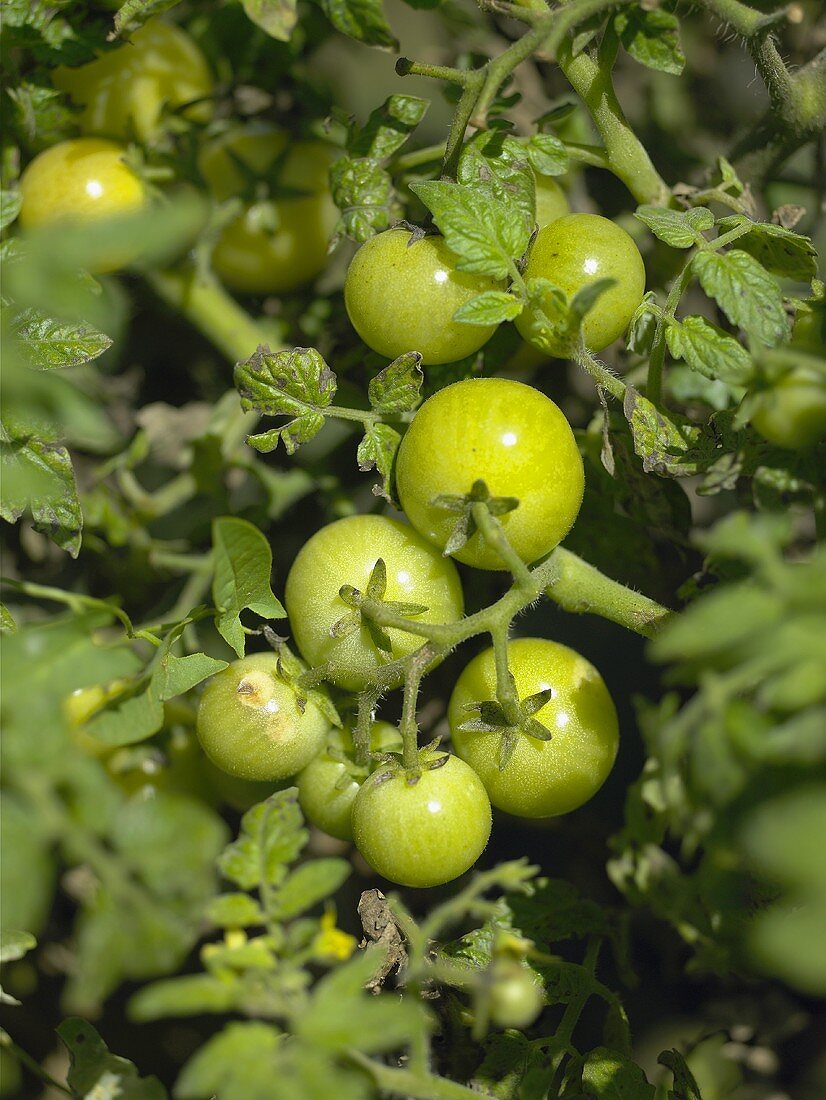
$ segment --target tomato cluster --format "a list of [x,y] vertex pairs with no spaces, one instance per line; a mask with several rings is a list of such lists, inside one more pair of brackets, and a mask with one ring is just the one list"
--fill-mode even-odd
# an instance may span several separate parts
[[[352,840],[373,869],[393,881],[416,888],[440,884],[466,871],[484,850],[491,828],[491,806],[525,817],[547,817],[575,810],[596,792],[611,769],[618,746],[617,716],[602,678],[589,662],[566,647],[540,638],[511,641],[508,659],[519,700],[548,692],[531,732],[509,727],[484,731],[467,727],[473,708],[497,701],[499,687],[492,649],[475,658],[457,680],[448,715],[455,756],[432,747],[418,751],[412,764],[398,730],[381,721],[371,724],[370,744],[358,752],[352,726],[334,730],[302,686],[302,676],[288,678],[273,653],[244,658],[213,678],[203,694],[198,717],[198,733],[209,757],[228,772],[249,779],[281,780],[296,773],[301,806],[310,822],[339,839]],[[583,465],[570,426],[555,404],[536,389],[511,379],[468,379],[441,390],[418,409],[402,441],[396,487],[409,524],[380,515],[354,515],[324,526],[301,548],[286,579],[285,602],[295,643],[312,672],[308,683],[324,679],[342,691],[382,693],[399,685],[432,625],[448,628],[462,619],[463,597],[459,573],[448,554],[456,510],[439,507],[442,498],[487,508],[496,528],[478,528],[454,554],[461,562],[483,569],[506,569],[496,529],[526,565],[553,551],[575,520],[583,493]],[[422,648],[422,673],[445,654],[437,647],[432,654]],[[495,503],[512,493],[504,512]]]

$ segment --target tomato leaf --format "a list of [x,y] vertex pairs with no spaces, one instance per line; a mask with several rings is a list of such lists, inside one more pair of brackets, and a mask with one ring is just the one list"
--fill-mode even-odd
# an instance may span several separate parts
[[[809,237],[794,232],[780,225],[756,222],[752,224],[751,230],[736,240],[737,248],[750,254],[767,270],[773,274],[806,283],[817,276],[817,254]],[[718,223],[718,232],[723,233],[748,223],[749,219],[739,215],[733,215],[722,219]]]
[[285,42],[289,41],[297,21],[297,0],[243,0],[243,7],[250,20],[263,30],[267,34],[276,40]]
[[761,343],[771,347],[781,342],[788,336],[789,324],[783,305],[782,294],[776,281],[761,264],[745,251],[734,249],[726,252],[700,251],[692,258],[692,266],[705,292],[717,302],[732,324],[739,326]]
[[427,181],[411,184],[411,188],[433,214],[434,220],[450,248],[457,256],[457,267],[462,270],[504,279],[510,274],[513,259],[521,257],[527,246],[530,235],[530,226],[517,209],[512,209],[504,203],[470,186],[442,181]]
[[676,16],[660,9],[650,10],[641,6],[633,6],[618,12],[614,18],[614,26],[625,49],[636,60],[649,68],[675,75],[681,74],[686,63],[680,40],[679,22]]
[[714,227],[714,215],[705,207],[698,207],[685,211],[679,211],[645,204],[638,207],[634,216],[646,225],[657,238],[675,248],[688,249],[702,240],[701,233]]
[[241,658],[245,653],[245,637],[240,618],[241,611],[248,609],[265,618],[284,618],[286,614],[281,604],[272,593],[270,578],[272,567],[272,553],[265,537],[256,527],[247,521],[233,517],[224,517],[213,520],[214,578],[212,588],[213,599],[217,610],[216,629]]
[[421,355],[417,352],[408,352],[399,357],[371,379],[368,385],[368,396],[372,408],[381,413],[411,412],[420,402],[420,392],[424,378],[421,366]]
[[320,0],[321,8],[335,28],[349,37],[366,44],[392,50],[398,50],[398,42],[388,24],[380,0]]

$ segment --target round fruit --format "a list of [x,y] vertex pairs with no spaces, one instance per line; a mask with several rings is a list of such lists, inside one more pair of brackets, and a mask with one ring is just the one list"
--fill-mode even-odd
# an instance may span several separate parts
[[791,449],[801,449],[812,445],[826,435],[826,373],[811,369],[795,368],[778,380],[771,389],[760,395],[759,404],[750,418],[754,428],[768,441],[780,447]]
[[380,233],[363,244],[350,263],[344,287],[345,304],[352,324],[363,341],[376,352],[391,359],[410,351],[419,351],[425,364],[440,364],[459,360],[479,350],[493,334],[496,326],[466,324],[452,320],[455,312],[478,294],[502,287],[495,279],[456,270],[456,256],[441,236],[426,236],[414,241],[409,230],[394,229]]
[[[380,765],[378,761],[371,759],[366,767],[358,767],[355,763],[354,745],[351,730],[332,730],[327,747],[306,766],[297,779],[300,805],[305,816],[312,824],[332,836],[342,840],[352,840],[352,807],[361,784],[370,772]],[[398,729],[390,723],[379,721],[372,724],[370,748],[374,752],[401,751],[402,743]]]
[[[199,158],[199,169],[218,202],[239,196],[249,200],[244,211],[223,229],[211,257],[215,273],[228,286],[243,293],[272,294],[290,292],[313,280],[326,266],[329,241],[339,215],[329,190],[329,169],[335,155],[329,146],[317,141],[294,142],[282,131],[261,127],[232,130],[204,148]],[[240,165],[248,167],[247,175]]]
[[822,299],[809,301],[809,309],[798,313],[792,329],[791,344],[820,357],[826,357],[826,300]]
[[[616,283],[604,292],[584,318],[582,332],[585,344],[593,351],[600,352],[624,332],[643,296],[645,288],[645,271],[641,255],[630,235],[610,220],[594,214],[570,214],[540,229],[531,246],[524,275],[525,281],[535,278],[546,279],[564,291],[569,299],[584,287],[600,279],[612,278]],[[527,306],[516,320],[516,325],[522,337],[552,356],[567,357],[567,346],[542,332],[536,307]]]
[[466,704],[496,699],[496,675],[493,648],[485,651],[472,660],[459,677],[449,703],[449,719],[455,752],[479,774],[494,806],[519,817],[542,818],[567,813],[588,801],[602,785],[613,765],[618,747],[618,721],[612,699],[598,671],[583,657],[566,646],[546,639],[518,639],[509,645],[509,661],[520,700],[550,688],[554,695],[533,717],[551,732],[551,740],[543,741],[521,732],[505,767],[500,769],[501,732],[464,731],[461,727],[473,717]]
[[273,653],[262,653],[246,657],[234,662],[209,680],[202,696],[197,717],[197,734],[204,751],[217,766],[232,775],[249,780],[280,780],[297,773],[322,749],[329,726],[328,721],[309,699],[301,707],[295,689],[279,675],[277,656]]
[[154,18],[130,36],[128,43],[103,54],[94,61],[76,68],[59,67],[53,71],[54,86],[68,94],[72,102],[83,109],[79,119],[80,125],[84,132],[149,142],[156,138],[161,130],[164,113],[192,104],[183,113],[185,118],[204,123],[211,118],[213,83],[205,58],[191,37],[175,25]]
[[448,756],[445,763],[431,770],[428,765],[441,759],[439,753],[422,756],[422,769],[417,782],[411,782],[413,775],[400,766],[388,765],[377,770],[362,786],[355,799],[352,821],[354,837],[359,851],[375,871],[392,882],[411,887],[431,887],[450,881],[468,870],[483,852],[491,831],[491,808],[482,783],[473,771],[454,756]]
[[544,997],[542,987],[529,970],[513,960],[496,961],[493,968],[489,1007],[491,1023],[500,1028],[512,1028],[524,1031],[534,1022],[544,1006]]
[[571,212],[566,193],[553,177],[536,174],[535,178],[536,182],[535,198],[536,202],[536,223],[540,229]]
[[[455,525],[456,514],[431,504],[438,495],[467,495],[478,478],[484,481],[493,497],[516,497],[520,505],[498,517],[514,550],[526,562],[533,562],[554,548],[571,528],[581,505],[584,486],[583,463],[570,426],[557,405],[537,389],[512,380],[479,377],[452,384],[428,399],[417,412],[398,449],[396,484],[402,507],[415,528],[438,547],[444,548]],[[483,569],[506,569],[497,551],[477,531],[454,556],[462,562]]]
[[61,142],[42,152],[27,166],[20,180],[21,207],[20,224],[27,230],[62,221],[78,223],[87,223],[97,219],[128,214],[139,210],[145,203],[145,190],[141,181],[124,163],[124,150],[114,143],[94,138],[81,138]]
[[285,604],[296,642],[304,658],[311,666],[328,665],[328,678],[340,687],[357,692],[369,684],[376,669],[389,662],[406,656],[423,645],[422,637],[397,629],[387,629],[391,647],[389,654],[380,649],[363,620],[349,633],[332,633],[333,626],[354,613],[340,596],[341,586],[350,585],[363,594],[378,559],[384,560],[387,578],[384,600],[425,606],[427,610],[412,617],[420,623],[447,623],[456,621],[463,614],[463,594],[454,563],[444,558],[411,527],[379,515],[358,515],[339,520],[320,529],[301,549],[289,573],[285,588]]

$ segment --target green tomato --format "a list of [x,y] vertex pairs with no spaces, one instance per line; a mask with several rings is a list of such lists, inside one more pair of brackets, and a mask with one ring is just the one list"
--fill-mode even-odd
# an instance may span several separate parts
[[751,417],[752,426],[768,441],[780,447],[791,449],[802,449],[813,445],[826,435],[826,373],[801,367],[792,370],[777,381],[773,388],[760,395],[759,402]]
[[504,768],[500,768],[501,732],[466,731],[460,727],[472,717],[465,704],[496,699],[496,674],[493,648],[486,650],[471,661],[459,677],[450,700],[448,715],[455,752],[478,773],[494,806],[516,816],[543,818],[570,812],[587,802],[603,784],[613,765],[618,750],[618,722],[613,702],[601,676],[591,663],[570,648],[550,640],[530,638],[516,640],[509,645],[509,661],[520,700],[551,687],[553,696],[533,717],[553,734],[547,742],[521,733]]
[[51,77],[57,89],[67,93],[74,104],[82,108],[79,120],[83,132],[110,136],[128,140],[134,137],[145,143],[153,141],[161,132],[164,113],[192,103],[183,115],[194,122],[208,122],[212,115],[213,81],[205,58],[191,37],[175,25],[154,18],[130,35],[129,42],[103,54],[94,61],[75,68],[57,67]]
[[544,1006],[545,999],[543,989],[530,970],[514,960],[500,960],[495,963],[492,969],[489,1008],[491,1022],[499,1028],[525,1030],[535,1021]]
[[[570,529],[580,509],[584,486],[583,463],[570,426],[557,405],[537,389],[515,381],[495,378],[476,378],[452,384],[428,399],[417,412],[399,447],[396,470],[396,484],[402,507],[416,529],[437,546],[444,549],[456,521],[455,514],[431,505],[434,498],[442,494],[467,495],[478,478],[484,481],[493,496],[518,497],[519,507],[498,517],[512,546],[525,562],[533,562],[554,548]],[[505,569],[497,552],[477,531],[455,555],[458,560],[478,568]]]
[[[327,748],[311,761],[298,776],[297,783],[301,808],[309,822],[330,835],[342,840],[353,840],[352,810],[355,797],[367,775],[381,765],[375,760],[371,760],[366,768],[360,768],[355,764],[353,738],[349,729],[331,731]],[[374,752],[401,751],[402,743],[398,729],[389,723],[377,720],[371,727],[370,749]]]
[[355,798],[352,819],[354,837],[357,848],[374,870],[390,881],[409,887],[430,887],[446,883],[467,871],[483,853],[492,828],[490,803],[482,783],[472,769],[454,756],[448,756],[445,763],[432,769],[427,765],[439,762],[440,754],[424,754],[421,761],[422,769],[417,781],[411,782],[415,774],[393,764],[377,769],[364,783]]
[[243,779],[259,781],[284,779],[297,773],[321,750],[330,724],[318,708],[308,699],[301,708],[295,689],[279,675],[277,655],[269,652],[248,656],[234,662],[210,679],[202,695],[197,718],[197,735],[207,756],[221,769]]
[[826,357],[826,300],[820,299],[810,301],[808,310],[801,311],[797,314],[793,327],[791,339],[791,345],[821,357]]
[[[144,206],[146,197],[143,183],[124,162],[125,149],[111,142],[93,138],[81,138],[61,142],[39,154],[27,167],[21,176],[20,189],[21,198],[20,223],[23,229],[30,230],[62,222],[85,224],[101,218],[121,216],[136,212]],[[98,273],[116,269],[130,259],[120,256],[99,267]]]
[[[569,299],[584,287],[602,278],[613,278],[616,284],[603,293],[583,321],[582,331],[585,344],[595,352],[601,351],[624,333],[643,296],[645,288],[645,270],[639,250],[630,235],[610,220],[594,214],[570,214],[539,230],[529,251],[524,277],[526,281],[535,278],[546,279],[564,291]],[[522,337],[552,356],[567,357],[566,348],[560,341],[550,340],[540,329],[536,307],[526,307],[515,322]]]
[[328,678],[338,686],[356,692],[370,684],[374,671],[389,661],[405,657],[423,644],[422,638],[398,629],[388,629],[392,652],[385,654],[375,643],[363,622],[352,633],[334,636],[330,630],[351,612],[338,593],[347,584],[364,593],[377,559],[384,560],[387,576],[385,599],[424,606],[428,609],[415,619],[423,623],[447,623],[457,621],[463,613],[463,593],[454,563],[444,558],[411,527],[379,515],[354,515],[329,524],[312,536],[298,554],[288,576],[285,588],[285,603],[296,643],[306,661],[312,666],[329,665]]
[[541,229],[571,212],[566,193],[553,177],[535,174],[536,186],[535,194],[536,202],[536,225]]
[[502,288],[500,283],[488,277],[460,271],[456,268],[457,258],[441,236],[425,236],[412,243],[409,230],[393,229],[378,234],[363,244],[350,263],[344,287],[345,304],[352,324],[363,341],[376,352],[391,359],[410,351],[419,351],[425,364],[440,364],[459,360],[479,350],[494,333],[496,326],[466,324],[452,320],[455,312],[477,295],[485,291]]
[[[293,141],[283,131],[257,126],[233,130],[203,148],[199,157],[199,169],[218,202],[256,190],[254,179],[246,178],[238,162],[247,166],[251,175],[259,179],[262,202],[249,202],[242,214],[223,228],[212,255],[213,270],[226,285],[240,292],[255,294],[278,294],[292,291],[312,281],[326,266],[330,238],[339,217],[329,190],[329,169],[335,155],[329,146],[317,141]],[[276,173],[276,178],[267,184],[267,173]],[[278,188],[294,193],[279,197]]]

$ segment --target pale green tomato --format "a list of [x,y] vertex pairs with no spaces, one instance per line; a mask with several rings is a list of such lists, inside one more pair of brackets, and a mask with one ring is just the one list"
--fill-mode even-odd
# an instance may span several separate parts
[[[556,546],[572,526],[581,505],[584,486],[583,463],[570,426],[556,404],[538,390],[510,379],[478,378],[455,383],[437,392],[420,407],[399,446],[395,479],[402,507],[417,530],[437,546],[444,549],[456,521],[456,515],[430,503],[439,495],[467,495],[478,478],[484,481],[493,497],[518,497],[519,507],[498,517],[512,546],[526,564],[538,559]],[[506,569],[497,551],[478,532],[454,556],[459,560],[480,569]]]
[[384,560],[387,576],[385,600],[426,606],[427,610],[414,618],[420,623],[451,623],[463,614],[463,595],[456,567],[411,527],[380,515],[355,515],[330,523],[311,537],[298,554],[288,576],[285,588],[285,603],[295,640],[305,660],[312,666],[329,665],[328,678],[338,686],[355,692],[367,686],[376,670],[389,661],[405,657],[423,644],[422,638],[398,629],[388,629],[392,652],[386,655],[376,646],[364,624],[345,636],[333,636],[330,629],[351,611],[338,594],[342,586],[349,585],[364,593],[377,560]]
[[[614,278],[615,284],[603,293],[584,319],[582,331],[585,344],[593,351],[600,352],[625,332],[645,290],[645,271],[641,255],[630,235],[610,220],[594,214],[571,214],[556,220],[539,231],[531,246],[524,275],[525,280],[542,277],[563,290],[570,299],[582,288],[602,278]],[[523,338],[552,356],[567,357],[567,348],[539,331],[537,309],[528,306],[514,322]]]
[[518,734],[516,745],[504,769],[500,768],[501,732],[466,731],[459,728],[474,717],[465,704],[496,699],[496,674],[493,648],[488,649],[472,660],[459,677],[450,701],[448,715],[455,752],[478,773],[495,807],[520,817],[541,818],[567,813],[581,806],[595,794],[610,773],[618,750],[618,721],[613,702],[601,676],[590,662],[568,647],[546,639],[517,639],[509,645],[509,661],[520,700],[551,687],[553,696],[533,717],[553,734],[551,740],[543,741],[525,734]]
[[213,82],[206,60],[192,38],[177,26],[154,18],[130,35],[128,42],[77,68],[57,67],[51,75],[55,86],[69,95],[73,103],[83,108],[79,121],[84,132],[128,139],[135,137],[145,143],[151,142],[161,132],[163,113],[193,103],[185,112],[185,118],[204,123],[211,118]]
[[[245,194],[252,185],[235,161],[243,162],[254,176],[265,177],[288,148],[274,183],[275,193],[268,199],[268,183],[262,179],[261,201],[270,201],[274,224],[267,224],[266,209],[250,202],[242,214],[223,229],[212,255],[213,270],[226,285],[245,294],[276,294],[290,292],[312,281],[326,266],[330,237],[339,217],[329,189],[329,170],[335,155],[330,146],[314,141],[293,141],[285,132],[258,125],[232,130],[203,148],[199,158],[199,169],[215,197],[220,201]],[[278,196],[278,187],[299,194]]]
[[[367,775],[382,764],[373,758],[364,769],[356,766],[352,732],[348,729],[331,731],[326,748],[306,766],[297,778],[300,805],[307,820],[321,830],[341,840],[352,840],[352,808],[356,796]],[[399,730],[388,722],[378,721],[372,724],[370,749],[374,752],[401,751],[402,744]],[[330,753],[331,748],[336,754],[345,756],[344,762]]]
[[[20,189],[21,198],[20,223],[23,229],[30,230],[62,222],[80,224],[134,213],[142,208],[146,200],[144,184],[124,162],[125,149],[111,142],[93,138],[81,138],[61,142],[39,154],[27,167],[21,176]],[[127,262],[131,257],[114,257],[97,268],[98,273],[113,270]]]
[[773,388],[760,395],[760,403],[751,416],[752,425],[766,440],[780,447],[791,449],[802,449],[813,445],[826,435],[826,373],[800,368],[791,371],[777,382]]
[[308,699],[301,708],[295,689],[279,676],[277,654],[269,652],[248,656],[234,662],[209,680],[201,698],[197,719],[197,735],[206,754],[219,768],[243,779],[259,781],[284,779],[299,772],[322,748],[330,725],[318,708]]
[[503,288],[495,279],[456,270],[457,258],[441,236],[426,236],[410,244],[411,234],[408,230],[394,229],[377,234],[360,247],[349,266],[344,287],[345,304],[352,324],[363,341],[376,352],[391,359],[410,351],[419,351],[425,364],[439,364],[459,360],[479,350],[494,333],[496,326],[465,324],[453,321],[454,312],[481,292]]
[[478,776],[458,758],[450,755],[442,766],[431,770],[426,766],[441,754],[423,754],[419,780],[411,783],[411,775],[400,765],[387,765],[376,770],[360,789],[354,803],[352,821],[354,837],[358,850],[376,872],[391,881],[409,887],[431,887],[450,881],[467,871],[484,852],[491,830],[491,812],[489,799]]
[[540,229],[571,212],[566,193],[554,178],[536,173],[536,222]]

